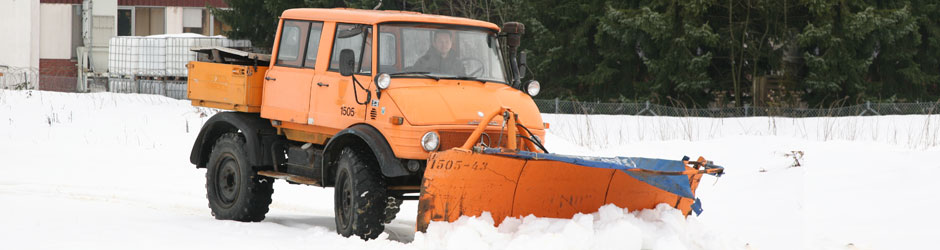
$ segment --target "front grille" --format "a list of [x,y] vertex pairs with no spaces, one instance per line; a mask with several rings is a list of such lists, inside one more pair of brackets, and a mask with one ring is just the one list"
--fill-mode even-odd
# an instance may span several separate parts
[[[473,131],[439,131],[441,143],[440,150],[445,150],[462,146],[467,140]],[[507,143],[507,136],[505,132],[502,133],[502,140],[499,140],[500,132],[499,130],[489,130],[484,132],[485,135],[481,135],[481,140],[490,147],[496,147],[497,142],[505,146]]]

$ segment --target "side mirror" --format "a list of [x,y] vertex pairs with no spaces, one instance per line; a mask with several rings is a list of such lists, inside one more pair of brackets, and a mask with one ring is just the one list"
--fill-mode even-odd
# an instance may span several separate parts
[[340,51],[339,58],[339,71],[342,76],[350,76],[353,74],[355,67],[355,56],[353,50],[349,49],[344,49]]
[[520,73],[519,71],[520,78],[519,76],[520,79],[525,77],[527,69],[527,59],[526,61],[527,53],[525,52],[520,52],[519,59],[519,67]]
[[525,32],[525,27],[522,23],[516,22],[505,22],[502,28],[502,33],[506,35],[507,41],[507,45],[510,47],[518,47],[521,42],[521,37]]
[[338,30],[337,33],[337,37],[340,38],[348,38],[361,34],[363,31],[363,29],[359,27],[354,27],[356,28],[345,30]]
[[512,78],[511,82],[511,86],[521,89],[524,88],[521,84],[521,79],[524,75],[524,71],[520,73],[520,70],[524,70],[524,67],[520,67],[520,65],[524,65],[524,61],[522,64],[517,58],[517,50],[521,42],[521,37],[525,31],[525,27],[522,23],[516,22],[507,22],[503,24],[500,35],[506,37],[506,44],[509,50],[510,63],[510,74]]

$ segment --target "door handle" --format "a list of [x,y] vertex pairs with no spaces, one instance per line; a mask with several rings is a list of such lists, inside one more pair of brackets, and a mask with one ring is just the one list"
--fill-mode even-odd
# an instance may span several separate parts
[[276,78],[268,77],[267,76],[263,78],[266,80],[271,81],[276,81]]
[[325,84],[321,82],[318,82],[317,85],[321,87],[325,86],[328,87],[329,85],[330,84]]

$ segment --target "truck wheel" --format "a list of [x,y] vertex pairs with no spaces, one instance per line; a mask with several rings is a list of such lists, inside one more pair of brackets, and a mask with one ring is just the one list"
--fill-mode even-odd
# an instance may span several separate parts
[[207,166],[206,179],[207,196],[212,214],[216,219],[225,220],[233,220],[245,222],[257,222],[263,220],[268,211],[273,191],[273,178],[258,175],[248,163],[245,148],[245,139],[237,133],[225,133],[214,144]]
[[343,148],[340,154],[336,174],[334,205],[337,232],[345,237],[356,235],[363,239],[374,239],[384,231],[384,226],[386,203],[386,190],[384,178],[379,174],[377,161],[369,154],[349,148]]
[[384,223],[387,224],[391,223],[396,217],[398,212],[400,211],[400,206],[402,205],[403,201],[402,199],[393,197],[388,197],[387,202],[387,206],[385,210],[385,219]]

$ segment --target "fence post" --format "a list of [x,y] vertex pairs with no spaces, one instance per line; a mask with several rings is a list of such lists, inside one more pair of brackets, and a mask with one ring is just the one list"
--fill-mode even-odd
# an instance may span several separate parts
[[557,114],[561,113],[559,111],[559,99],[557,96],[554,100],[555,106],[555,112],[553,112]]
[[871,108],[870,101],[866,101],[865,110],[863,110],[863,112],[859,114],[859,116],[863,115],[869,111],[870,111],[876,115],[881,115],[880,113]]
[[650,106],[650,102],[647,100],[645,103],[645,108],[638,112],[636,115],[640,115],[644,113],[644,112],[648,112],[652,114],[654,116],[658,116],[658,114],[653,111]]

